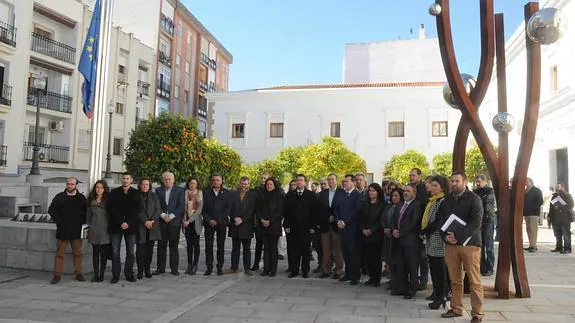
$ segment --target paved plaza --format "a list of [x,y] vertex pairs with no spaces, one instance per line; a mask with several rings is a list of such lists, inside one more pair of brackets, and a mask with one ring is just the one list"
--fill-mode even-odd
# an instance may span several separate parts
[[[303,278],[288,279],[284,271],[288,263],[280,260],[279,276],[272,278],[256,276],[249,277],[242,274],[206,277],[202,275],[190,276],[185,275],[175,276],[168,274],[132,283],[123,280],[113,286],[108,282],[112,275],[107,271],[105,283],[76,282],[70,274],[65,276],[59,285],[48,285],[52,273],[4,269],[0,270],[0,322],[192,322],[196,323],[209,322],[221,323],[232,322],[313,322],[317,323],[338,322],[352,323],[375,322],[395,323],[404,322],[469,322],[469,315],[456,319],[440,319],[441,310],[429,310],[424,299],[431,291],[419,293],[413,301],[389,295],[386,289],[342,284],[331,279]],[[529,278],[532,289],[532,298],[524,299],[498,300],[492,290],[493,278],[486,279],[485,321],[532,322],[575,322],[575,256],[551,253],[554,239],[551,230],[541,227],[539,251],[533,254],[526,253]],[[185,242],[182,241],[180,254],[185,257]],[[226,263],[225,268],[229,267],[229,245]],[[465,302],[469,311],[469,300],[467,296]],[[184,257],[180,263],[185,263]]]

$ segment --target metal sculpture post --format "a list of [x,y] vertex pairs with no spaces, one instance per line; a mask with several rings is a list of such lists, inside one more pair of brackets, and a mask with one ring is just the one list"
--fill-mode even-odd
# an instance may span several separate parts
[[[477,82],[469,75],[460,73],[455,54],[451,30],[449,0],[438,0],[429,7],[429,13],[436,17],[439,42],[442,59],[448,82],[444,90],[444,97],[447,103],[461,111],[462,116],[455,139],[453,155],[453,170],[465,170],[465,154],[468,137],[471,130],[477,142],[487,166],[496,193],[499,221],[498,229],[499,239],[499,248],[495,288],[501,298],[510,298],[509,279],[512,269],[515,286],[516,297],[530,297],[530,293],[523,251],[522,226],[525,183],[534,142],[538,116],[541,72],[541,57],[540,44],[548,44],[554,42],[561,37],[565,30],[565,19],[557,9],[547,8],[538,11],[538,4],[532,2],[525,5],[525,14],[527,65],[527,95],[521,141],[512,183],[510,190],[509,179],[508,134],[513,128],[513,118],[507,111],[505,46],[503,14],[494,14],[493,0],[480,0],[481,42],[481,58]],[[478,110],[484,98],[492,76],[495,57],[497,61],[497,82],[498,112],[492,123],[499,136],[498,151],[496,152],[478,115]]]

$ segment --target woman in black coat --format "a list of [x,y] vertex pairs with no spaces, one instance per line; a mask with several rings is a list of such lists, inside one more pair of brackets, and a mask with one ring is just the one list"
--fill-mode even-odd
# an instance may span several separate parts
[[257,234],[262,237],[264,248],[264,268],[261,276],[276,276],[278,259],[278,242],[282,232],[281,222],[283,215],[283,211],[284,193],[278,182],[275,178],[268,178],[265,183],[265,191],[259,197],[257,204]]
[[138,271],[137,278],[142,280],[144,273],[147,278],[152,278],[150,268],[152,258],[154,242],[162,239],[161,238],[160,225],[159,221],[161,212],[160,202],[158,197],[151,189],[151,180],[145,177],[140,180],[138,187],[140,192],[140,210],[138,218],[137,237],[137,248],[136,252],[137,266]]
[[384,213],[382,220],[383,230],[384,234],[383,251],[383,258],[386,264],[388,271],[388,277],[390,277],[389,285],[389,289],[393,289],[393,273],[395,266],[394,255],[397,251],[394,245],[391,232],[392,220],[394,211],[396,207],[400,207],[404,202],[402,189],[398,188],[393,188],[389,195],[391,204],[385,206]]
[[368,186],[368,198],[364,201],[360,215],[360,226],[362,241],[362,255],[364,258],[364,262],[367,266],[370,279],[364,284],[367,286],[372,286],[376,287],[380,286],[381,275],[382,271],[382,254],[383,238],[382,219],[384,212],[383,191],[380,185],[376,183],[373,183]]

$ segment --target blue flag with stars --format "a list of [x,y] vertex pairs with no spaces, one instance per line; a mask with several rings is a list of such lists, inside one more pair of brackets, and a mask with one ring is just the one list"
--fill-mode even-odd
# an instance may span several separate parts
[[94,102],[96,79],[98,60],[98,42],[101,17],[100,10],[100,0],[96,0],[93,13],[92,18],[81,55],[78,68],[79,72],[83,75],[84,79],[82,87],[82,93],[83,111],[89,119],[92,117],[94,109]]

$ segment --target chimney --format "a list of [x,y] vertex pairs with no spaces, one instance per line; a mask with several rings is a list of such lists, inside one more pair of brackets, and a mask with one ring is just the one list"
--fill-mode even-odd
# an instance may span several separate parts
[[419,39],[423,39],[427,38],[425,36],[425,29],[424,24],[420,24],[419,31]]

